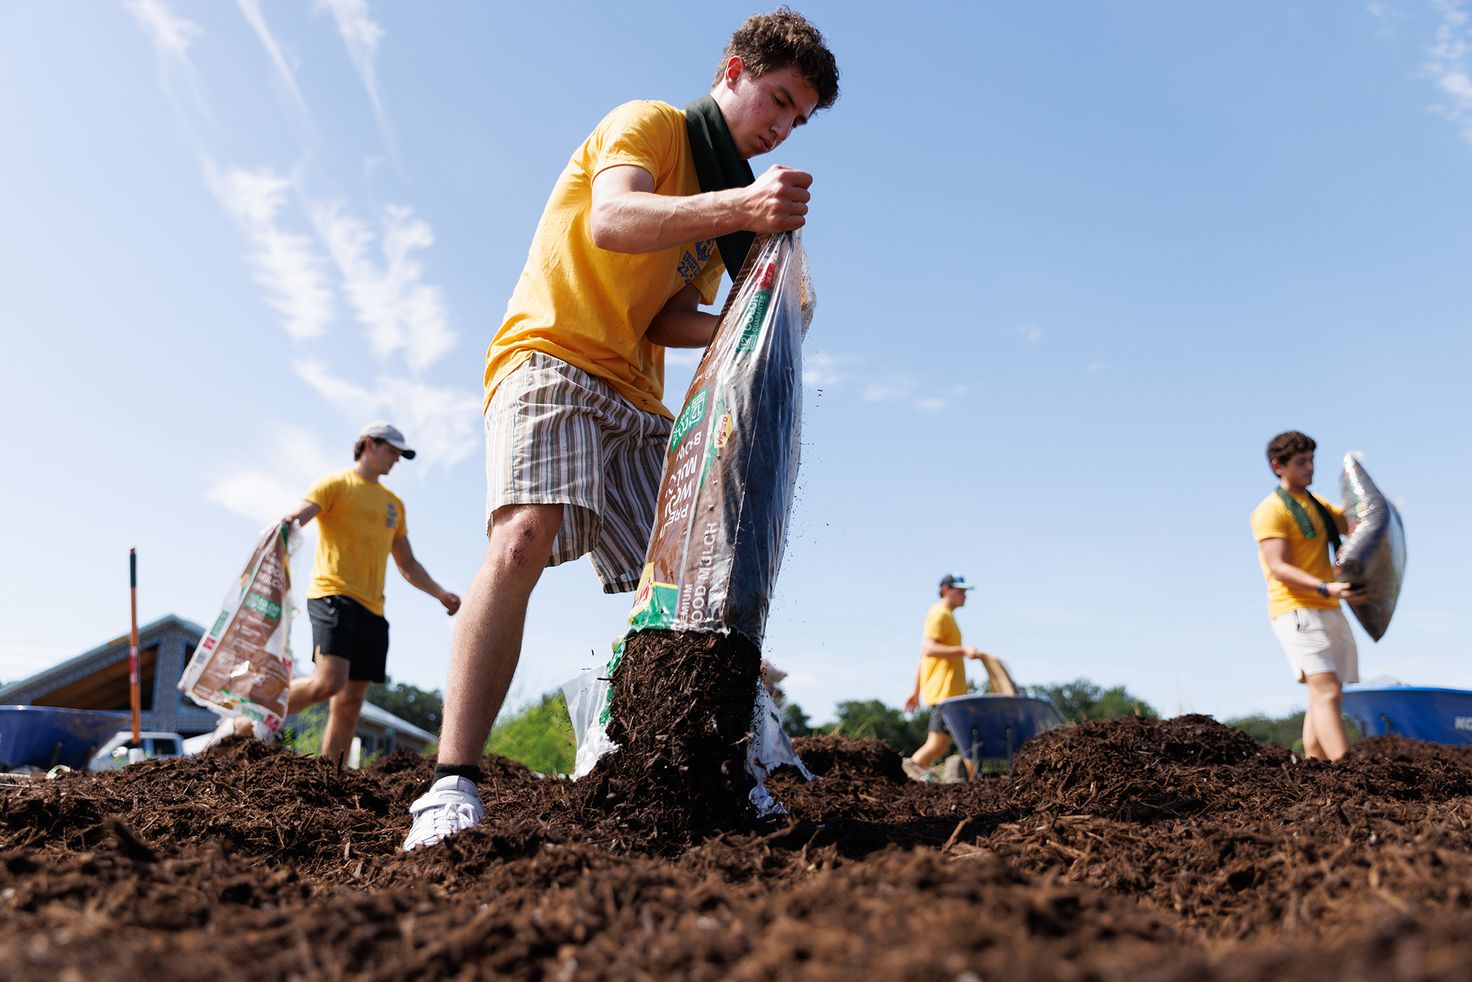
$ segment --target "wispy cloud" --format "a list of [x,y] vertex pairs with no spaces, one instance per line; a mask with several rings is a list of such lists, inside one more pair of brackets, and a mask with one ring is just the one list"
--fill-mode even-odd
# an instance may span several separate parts
[[1433,0],[1433,8],[1440,17],[1425,69],[1433,79],[1443,100],[1433,109],[1451,121],[1464,141],[1472,145],[1472,17],[1464,0]]
[[424,270],[413,254],[431,245],[435,239],[428,223],[415,217],[411,208],[390,205],[382,210],[381,264],[371,256],[376,236],[366,223],[349,213],[341,201],[309,207],[312,220],[342,276],[344,290],[359,322],[366,328],[371,348],[380,358],[401,350],[410,368],[419,373],[454,347],[456,337],[448,326],[447,309],[440,289],[424,281]]
[[288,200],[291,181],[267,168],[251,170],[236,167],[222,174],[207,160],[204,167],[209,187],[252,245],[247,260],[257,283],[265,290],[267,303],[282,315],[282,326],[293,339],[304,340],[324,335],[335,314],[334,295],[328,279],[326,264],[310,236],[290,231],[280,224],[279,217]]
[[1377,23],[1377,37],[1386,38],[1391,36],[1399,22],[1405,20],[1405,13],[1395,5],[1384,0],[1370,0],[1365,7],[1366,11]]
[[385,32],[372,18],[367,0],[319,0],[331,13],[354,68],[369,98],[381,134],[392,159],[398,160],[396,141],[384,104],[377,78],[375,61],[379,42]]
[[1013,333],[1017,334],[1025,343],[1035,344],[1041,342],[1044,338],[1046,334],[1045,330],[1039,326],[1031,324],[1019,324],[1012,328]]
[[310,135],[314,129],[310,110],[297,82],[294,72],[287,60],[280,45],[270,30],[261,11],[259,0],[236,0],[237,6],[267,52],[289,97],[290,109],[297,118],[305,133]]
[[907,401],[913,398],[915,386],[913,379],[906,377],[898,377],[884,380],[867,382],[864,386],[863,393],[863,400],[871,402]]
[[162,0],[122,0],[123,7],[134,16],[161,54],[183,59],[187,57],[188,48],[203,32],[199,26],[174,14]]
[[849,377],[851,372],[861,364],[862,360],[858,356],[836,354],[826,351],[816,351],[804,354],[803,381],[805,386],[817,388],[839,388]]
[[133,16],[154,47],[157,57],[160,84],[175,113],[188,126],[190,116],[181,97],[181,89],[206,125],[214,125],[207,105],[201,93],[199,77],[189,56],[189,48],[204,32],[198,25],[175,14],[163,0],[122,0],[122,7]]
[[287,513],[301,500],[304,493],[316,480],[342,466],[347,454],[346,447],[335,454],[326,450],[313,432],[291,426],[276,426],[267,429],[269,443],[265,446],[248,448],[248,452],[259,455],[262,464],[259,468],[239,467],[225,471],[207,490],[208,499],[263,526]]
[[432,386],[410,377],[378,376],[370,388],[333,374],[325,363],[315,360],[301,360],[293,366],[295,373],[332,406],[356,425],[380,417],[389,419],[399,426],[427,465],[450,466],[480,450],[482,444],[480,428],[482,396],[477,392]]
[[965,385],[936,386],[922,391],[913,378],[906,376],[898,376],[893,378],[865,383],[862,394],[865,401],[874,402],[891,402],[907,404],[920,412],[937,413],[949,408],[955,400],[965,395],[967,390]]

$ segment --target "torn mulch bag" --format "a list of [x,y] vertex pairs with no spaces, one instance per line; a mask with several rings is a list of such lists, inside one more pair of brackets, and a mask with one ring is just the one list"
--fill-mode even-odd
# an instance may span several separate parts
[[289,637],[293,608],[289,561],[301,538],[293,525],[278,523],[264,530],[237,582],[226,592],[221,611],[196,648],[177,687],[193,701],[228,720],[243,715],[251,720],[256,737],[271,740],[280,729],[286,713],[292,670]]
[[[801,401],[802,343],[814,311],[814,296],[798,232],[757,238],[672,427],[650,543],[627,634],[619,642],[603,676],[584,675],[579,707],[603,706],[590,728],[578,733],[578,776],[614,744],[623,749],[605,762],[628,757],[629,781],[650,779],[649,754],[678,781],[680,771],[722,769],[731,789],[739,785],[760,816],[782,811],[763,786],[766,774],[781,764],[793,765],[809,777],[780,726],[778,713],[760,679],[760,652],[769,604],[782,559],[799,462]],[[669,661],[700,677],[686,685],[693,710],[678,705],[685,697],[662,686],[657,705],[643,705],[645,687],[626,689],[622,683],[650,676],[647,666],[631,666],[626,659],[647,659],[655,663],[678,648],[681,657]],[[668,750],[671,730],[715,734],[715,742],[700,745],[731,760],[675,760]],[[690,634],[712,636],[691,660]],[[727,707],[705,705],[713,698],[744,704],[734,716]],[[652,745],[636,749],[629,741],[648,728]],[[666,725],[645,725],[665,713],[672,713]],[[724,723],[734,717],[739,733]]]

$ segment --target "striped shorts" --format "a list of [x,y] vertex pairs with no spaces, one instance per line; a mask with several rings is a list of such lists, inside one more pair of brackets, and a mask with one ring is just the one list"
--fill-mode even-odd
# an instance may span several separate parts
[[498,384],[485,413],[488,535],[498,508],[519,504],[563,504],[565,509],[547,566],[556,566],[587,554],[606,593],[633,591],[639,582],[651,534],[657,498],[672,422],[663,416],[636,409],[605,382],[548,354],[537,352]]

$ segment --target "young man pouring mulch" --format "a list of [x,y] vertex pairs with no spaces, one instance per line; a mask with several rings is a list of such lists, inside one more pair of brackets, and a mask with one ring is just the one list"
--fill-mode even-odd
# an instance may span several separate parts
[[640,579],[673,420],[662,401],[664,347],[704,347],[718,320],[697,307],[715,300],[721,269],[741,270],[753,233],[787,232],[804,224],[811,176],[776,165],[756,179],[745,161],[776,148],[816,111],[837,98],[838,69],[818,30],[791,10],[751,17],[730,39],[710,93],[683,111],[659,102],[631,102],[611,111],[572,157],[553,190],[501,329],[487,351],[486,410],[489,547],[462,609],[453,645],[435,783],[414,805],[405,850],[432,845],[479,822],[484,812],[476,790],[479,757],[519,661],[525,608],[543,569],[589,554],[607,593],[633,589]]

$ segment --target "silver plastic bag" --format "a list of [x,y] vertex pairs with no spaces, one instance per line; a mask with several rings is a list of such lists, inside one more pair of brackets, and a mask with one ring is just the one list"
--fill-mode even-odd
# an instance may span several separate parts
[[1384,637],[1398,600],[1406,565],[1406,541],[1401,515],[1366,472],[1359,453],[1345,455],[1341,477],[1341,492],[1349,533],[1336,555],[1337,579],[1366,588],[1370,596],[1366,602],[1351,605],[1351,611],[1371,638],[1377,641]]

